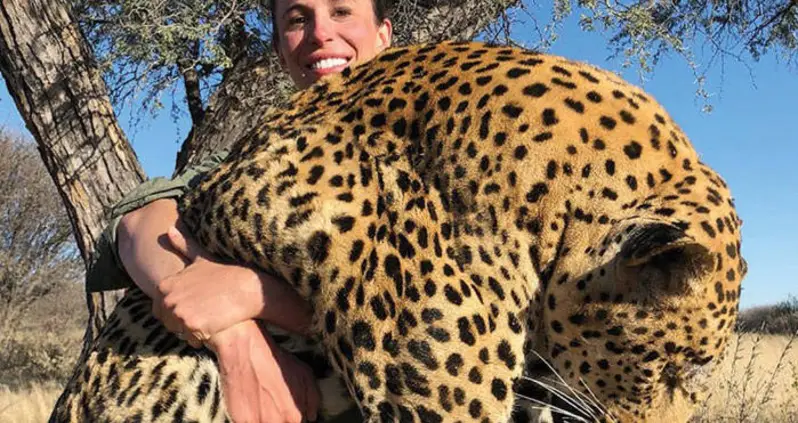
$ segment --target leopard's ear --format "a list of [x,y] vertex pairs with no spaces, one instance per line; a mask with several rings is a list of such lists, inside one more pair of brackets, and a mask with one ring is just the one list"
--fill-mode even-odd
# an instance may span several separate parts
[[629,224],[624,230],[624,234],[617,257],[617,269],[621,277],[629,284],[628,288],[640,290],[648,296],[658,297],[662,295],[682,295],[695,293],[705,279],[715,269],[715,258],[708,248],[686,234],[684,230],[670,223],[650,220],[643,220]]

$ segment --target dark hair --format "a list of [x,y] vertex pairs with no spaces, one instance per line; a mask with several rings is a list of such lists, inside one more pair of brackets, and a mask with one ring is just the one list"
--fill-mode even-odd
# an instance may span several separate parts
[[[389,17],[389,4],[390,0],[371,0],[374,13],[375,21],[378,25],[381,25],[383,20]],[[277,18],[275,14],[276,8],[276,0],[269,0],[269,6],[271,18],[272,30],[272,41],[276,43],[279,37],[279,33],[277,30]]]

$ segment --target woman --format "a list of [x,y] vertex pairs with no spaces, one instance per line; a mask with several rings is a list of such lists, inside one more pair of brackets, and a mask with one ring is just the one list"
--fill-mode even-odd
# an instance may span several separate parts
[[[274,324],[297,333],[304,333],[310,324],[311,309],[285,283],[250,268],[218,262],[176,229],[179,222],[175,198],[188,188],[188,176],[171,181],[154,181],[146,183],[122,201],[115,214],[129,212],[114,221],[107,232],[111,246],[116,245],[119,261],[138,287],[153,299],[153,311],[168,329],[197,348],[204,344],[216,352],[223,380],[227,408],[235,422],[300,422],[303,416],[315,420],[319,400],[310,370],[278,348],[257,324],[258,320]],[[349,66],[367,61],[391,45],[392,23],[387,19],[384,0],[272,0],[274,47],[282,65],[299,89],[306,88],[322,77],[339,72]],[[101,282],[94,283],[89,275],[90,289],[98,290],[114,288]],[[101,273],[105,266],[94,266],[95,273]],[[187,172],[194,176],[204,167]]]

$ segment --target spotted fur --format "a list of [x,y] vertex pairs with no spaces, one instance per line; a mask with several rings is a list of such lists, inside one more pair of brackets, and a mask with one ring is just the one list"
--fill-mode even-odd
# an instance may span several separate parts
[[[575,391],[591,393],[609,421],[686,421],[701,398],[702,389],[734,326],[745,263],[740,254],[740,224],[725,182],[701,160],[682,131],[652,97],[610,73],[558,57],[518,49],[471,43],[445,43],[388,50],[370,63],[324,80],[294,98],[292,108],[271,112],[254,132],[237,143],[230,157],[181,201],[181,215],[207,249],[225,258],[255,265],[290,282],[315,308],[316,355],[298,347],[323,380],[325,416],[340,413],[351,397],[369,422],[506,422],[525,403],[514,394],[537,352]],[[61,421],[181,420],[220,421],[226,419],[213,357],[178,342],[157,323],[143,294],[131,291],[118,308],[87,361],[79,369],[58,404],[55,416]]]

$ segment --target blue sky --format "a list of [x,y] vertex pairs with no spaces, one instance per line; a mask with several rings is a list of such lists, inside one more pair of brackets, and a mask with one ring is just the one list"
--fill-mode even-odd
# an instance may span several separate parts
[[[742,307],[778,302],[791,294],[798,296],[798,71],[790,69],[771,55],[764,56],[758,64],[749,62],[752,71],[740,64],[729,61],[721,73],[717,67],[709,73],[708,90],[714,94],[711,101],[714,110],[710,115],[701,111],[701,102],[695,95],[694,77],[682,58],[674,57],[663,60],[645,82],[641,82],[635,70],[622,71],[619,60],[606,60],[610,53],[602,35],[585,33],[577,29],[572,19],[565,25],[550,52],[621,72],[629,80],[642,86],[660,101],[689,136],[704,160],[724,177],[731,187],[743,225],[743,254],[749,265],[749,273],[743,285]],[[166,101],[167,110],[155,119],[142,118],[140,123],[132,129],[129,110],[121,114],[122,123],[144,168],[150,177],[169,175],[173,169],[176,151],[189,128],[187,115],[183,114],[175,125],[169,113],[170,102]],[[28,134],[3,83],[0,89],[0,125],[13,131]],[[515,33],[517,39],[524,42],[526,26],[517,26]]]
[[604,36],[580,31],[572,20],[567,23],[550,52],[622,73],[626,79],[642,86],[664,106],[689,137],[705,162],[721,174],[730,186],[735,199],[738,213],[744,221],[742,251],[749,265],[749,272],[743,283],[742,307],[778,302],[791,295],[798,296],[798,70],[789,67],[772,55],[765,56],[757,63],[747,61],[750,68],[729,59],[723,69],[716,65],[709,73],[707,90],[714,95],[710,100],[714,110],[709,114],[702,111],[702,102],[696,95],[695,78],[683,58],[674,55],[661,61],[652,75],[641,81],[635,69],[623,71],[619,59],[605,60],[610,54]]

